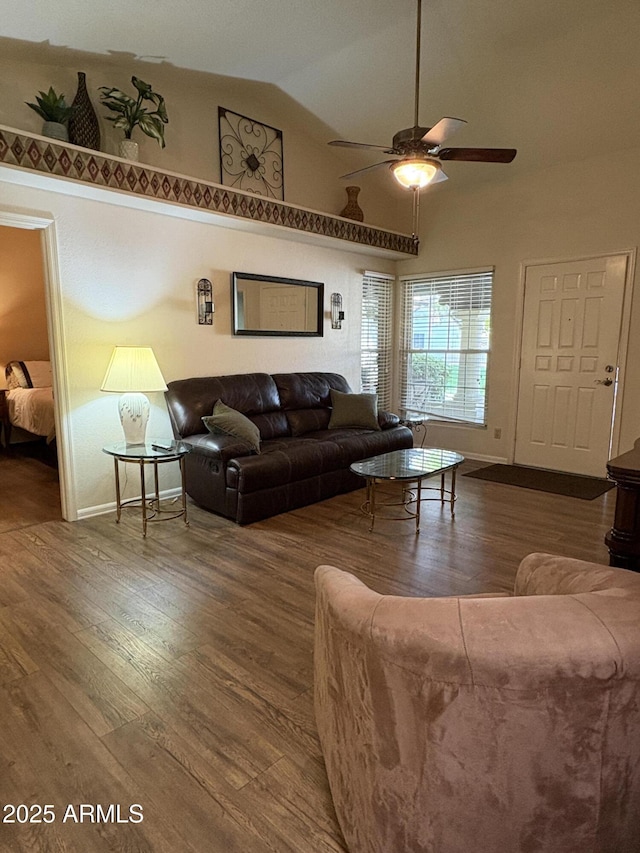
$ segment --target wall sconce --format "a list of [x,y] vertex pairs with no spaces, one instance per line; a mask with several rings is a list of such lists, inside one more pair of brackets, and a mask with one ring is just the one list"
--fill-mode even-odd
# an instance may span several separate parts
[[331,316],[331,329],[341,329],[344,318],[343,304],[342,295],[339,293],[332,293],[330,298]]
[[214,311],[212,282],[205,278],[198,280],[197,289],[197,302],[198,324],[212,325],[212,316]]

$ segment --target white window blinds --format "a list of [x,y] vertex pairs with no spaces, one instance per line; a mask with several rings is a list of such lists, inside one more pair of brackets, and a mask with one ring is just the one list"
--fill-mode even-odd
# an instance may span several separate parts
[[377,273],[365,272],[363,282],[361,337],[361,380],[362,392],[377,392],[379,408],[391,410],[392,351],[393,293],[394,278]]
[[478,424],[486,424],[486,380],[490,335],[491,305],[493,271],[488,270],[470,273],[456,273],[402,279],[401,342],[401,409],[409,416],[417,415]]

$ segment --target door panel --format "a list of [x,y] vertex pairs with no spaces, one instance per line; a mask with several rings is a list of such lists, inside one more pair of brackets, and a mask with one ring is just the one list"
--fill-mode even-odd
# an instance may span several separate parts
[[515,454],[515,463],[544,468],[603,477],[610,449],[615,383],[617,362],[625,284],[627,259],[625,255],[546,265],[536,265],[526,268],[525,291]]

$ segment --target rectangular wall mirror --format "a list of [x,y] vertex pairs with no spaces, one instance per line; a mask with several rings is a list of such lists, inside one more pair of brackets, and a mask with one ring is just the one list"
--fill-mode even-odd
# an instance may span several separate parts
[[232,278],[233,335],[271,336],[323,336],[323,301],[324,283],[269,276],[234,272]]

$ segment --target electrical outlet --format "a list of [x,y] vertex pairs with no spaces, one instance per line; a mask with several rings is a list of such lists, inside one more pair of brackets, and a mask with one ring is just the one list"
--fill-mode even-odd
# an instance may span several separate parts
[[501,428],[495,428],[494,431],[494,439],[500,439],[501,437],[502,432]]

